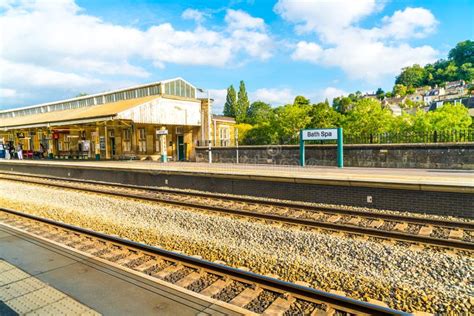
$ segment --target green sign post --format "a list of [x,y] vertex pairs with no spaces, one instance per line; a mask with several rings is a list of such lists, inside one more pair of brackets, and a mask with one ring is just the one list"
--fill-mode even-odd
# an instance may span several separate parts
[[343,128],[329,128],[327,129],[304,129],[300,130],[300,165],[305,167],[305,141],[312,140],[337,140],[337,165],[339,168],[343,168]]

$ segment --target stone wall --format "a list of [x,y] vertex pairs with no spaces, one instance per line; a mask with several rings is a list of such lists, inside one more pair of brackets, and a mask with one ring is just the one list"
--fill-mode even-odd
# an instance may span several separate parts
[[[376,167],[399,168],[427,168],[450,169],[463,169],[474,170],[474,143],[438,143],[434,144],[382,144],[360,145],[344,145],[344,165],[348,167]],[[270,145],[268,146],[242,146],[238,147],[239,163],[260,164],[295,165],[299,164],[299,145]],[[306,145],[306,165],[336,166],[336,145]],[[236,163],[237,147],[216,147],[212,149],[213,162]],[[196,147],[196,162],[207,162],[208,156],[207,148]]]

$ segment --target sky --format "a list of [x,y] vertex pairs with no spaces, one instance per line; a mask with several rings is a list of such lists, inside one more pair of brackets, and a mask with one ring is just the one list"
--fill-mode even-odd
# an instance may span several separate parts
[[447,1],[443,0],[418,1],[410,0],[251,0],[209,1],[71,0],[0,0],[0,109],[31,105],[74,97],[80,93],[92,94],[181,76],[196,86],[210,91],[215,113],[221,113],[225,100],[226,90],[232,83],[237,90],[240,80],[244,80],[251,101],[261,100],[276,106],[292,102],[296,95],[303,95],[316,102],[357,91],[371,92],[380,87],[387,91],[392,88],[395,77],[403,67],[417,63],[423,65],[448,56],[448,51],[461,41],[474,38],[474,0]]

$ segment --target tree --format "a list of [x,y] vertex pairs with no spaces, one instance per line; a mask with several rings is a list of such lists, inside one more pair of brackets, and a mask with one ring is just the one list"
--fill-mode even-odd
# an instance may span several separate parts
[[236,124],[235,127],[237,128],[238,132],[238,139],[239,143],[243,143],[249,130],[253,129],[252,128],[252,125],[244,123],[240,123],[242,124]]
[[388,109],[382,107],[380,101],[372,99],[361,99],[355,103],[353,107],[346,115],[344,119],[343,125],[345,132],[350,135],[373,134],[385,133],[391,130],[394,122],[392,112]]
[[434,111],[429,113],[430,115],[430,121],[432,125],[434,130],[448,130],[465,129],[472,125],[472,119],[467,108],[462,104],[455,104],[447,103],[442,106]]
[[406,95],[407,91],[407,87],[405,85],[401,84],[395,84],[395,86],[393,88],[392,94],[397,97],[402,97]]
[[247,111],[250,105],[247,94],[244,81],[242,80],[240,83],[237,102],[237,106],[235,108],[235,116],[237,123],[244,122],[246,117]]
[[89,95],[88,94],[88,93],[82,92],[78,94],[74,97],[80,97]]
[[448,56],[450,60],[454,61],[454,63],[458,66],[460,66],[466,63],[471,63],[469,64],[474,65],[474,41],[468,40],[466,40],[458,43],[455,48],[451,49]]
[[303,96],[296,96],[293,103],[295,105],[303,106],[306,105],[310,105],[310,100],[306,98]]
[[375,94],[376,94],[377,98],[379,99],[383,99],[384,95],[384,90],[382,88],[378,88]]
[[414,66],[403,68],[401,73],[400,75],[396,77],[396,79],[395,83],[397,84],[401,84],[407,87],[419,87],[423,85],[424,85],[427,73],[425,69],[419,65],[417,64],[412,65]]
[[251,104],[247,111],[246,120],[246,122],[253,125],[260,124],[266,122],[270,122],[272,118],[273,114],[274,115],[272,107],[268,104],[260,101],[256,101]]
[[354,101],[349,97],[345,97],[341,96],[342,97],[337,97],[333,99],[333,107],[337,112],[342,113],[346,113],[349,109],[351,105]]
[[342,115],[336,111],[336,110],[325,103],[320,102],[320,103],[313,105],[309,111],[310,122],[306,128],[326,128],[340,126],[341,118],[342,120]]
[[243,140],[244,144],[249,145],[261,145],[276,144],[278,141],[278,136],[276,131],[274,127],[269,123],[264,123],[255,126],[248,131],[245,135]]
[[297,143],[300,129],[306,127],[310,121],[310,118],[308,114],[311,106],[305,105],[302,106],[293,104],[289,104],[281,107],[278,107],[275,111],[275,124],[279,139],[281,144],[292,144]]
[[230,85],[227,91],[226,101],[224,106],[223,115],[231,117],[235,117],[236,99],[236,92],[233,86],[234,85]]

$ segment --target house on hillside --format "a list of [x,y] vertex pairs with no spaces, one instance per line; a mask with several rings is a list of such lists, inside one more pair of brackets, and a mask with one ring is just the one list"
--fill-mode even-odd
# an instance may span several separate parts
[[445,94],[445,89],[442,87],[437,87],[433,89],[432,89],[426,94],[425,94],[423,98],[423,102],[426,104],[430,104],[435,101],[439,100],[439,97]]
[[431,89],[431,87],[427,86],[423,87],[420,87],[415,89],[415,92],[406,96],[410,101],[418,103],[423,103],[424,101],[424,97]]
[[449,95],[460,97],[465,95],[466,93],[467,95],[467,86],[463,80],[457,80],[459,81],[447,82],[446,84],[445,91],[446,89],[446,94]]
[[386,108],[390,109],[395,116],[398,116],[402,114],[402,107],[405,102],[407,98],[405,97],[393,97],[391,98],[385,98],[382,102],[382,106]]
[[361,97],[363,98],[361,99],[370,99],[379,100],[377,94],[373,93],[367,93]]

